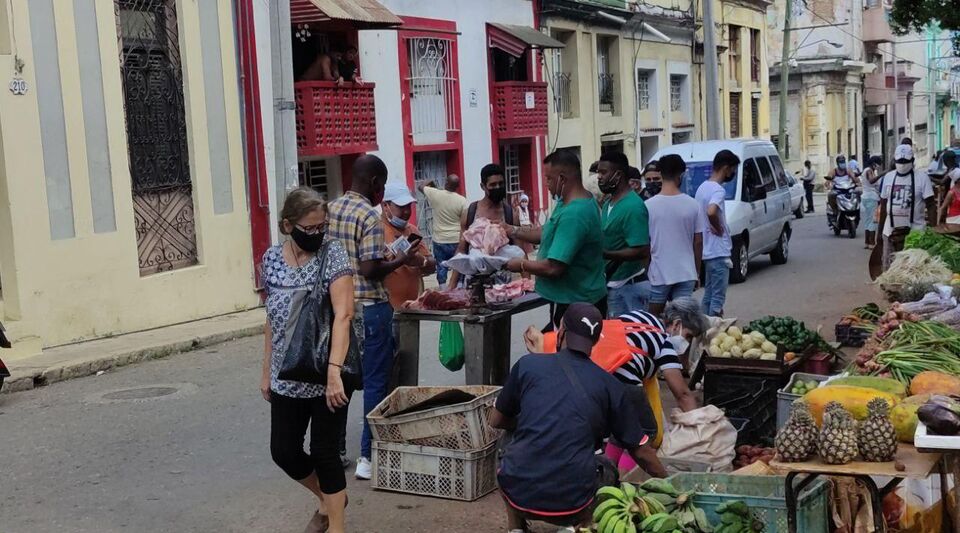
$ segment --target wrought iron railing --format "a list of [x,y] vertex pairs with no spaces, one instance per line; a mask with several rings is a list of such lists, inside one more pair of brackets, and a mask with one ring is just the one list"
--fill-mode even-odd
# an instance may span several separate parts
[[614,74],[599,74],[598,80],[599,110],[611,112],[614,110]]

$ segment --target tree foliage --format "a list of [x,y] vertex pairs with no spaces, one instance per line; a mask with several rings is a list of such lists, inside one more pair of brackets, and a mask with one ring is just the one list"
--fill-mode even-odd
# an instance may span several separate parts
[[894,0],[890,18],[891,27],[895,34],[902,35],[914,31],[922,34],[933,24],[937,24],[941,30],[954,32],[952,36],[954,54],[960,56],[960,7],[957,0]]

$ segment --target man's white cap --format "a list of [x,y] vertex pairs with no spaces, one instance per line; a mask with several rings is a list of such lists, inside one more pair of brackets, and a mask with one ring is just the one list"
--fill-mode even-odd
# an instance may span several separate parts
[[415,202],[416,200],[411,194],[408,187],[403,182],[396,180],[390,180],[385,186],[385,190],[383,200],[399,206],[405,206]]
[[895,149],[894,156],[895,161],[904,160],[914,160],[914,154],[912,146],[905,144],[901,144]]

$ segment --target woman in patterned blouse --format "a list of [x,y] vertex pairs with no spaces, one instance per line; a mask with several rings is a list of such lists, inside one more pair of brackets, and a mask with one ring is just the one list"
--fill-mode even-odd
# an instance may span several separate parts
[[[347,353],[354,309],[353,271],[342,242],[324,239],[327,222],[326,204],[322,196],[310,188],[299,188],[289,193],[281,213],[280,230],[291,239],[270,248],[264,255],[262,263],[263,285],[266,291],[267,324],[265,330],[265,352],[260,390],[263,396],[271,405],[271,453],[276,464],[318,498],[318,507],[306,531],[342,533],[344,529],[344,510],[346,503],[346,481],[339,453],[340,436],[347,414],[348,400],[352,391],[345,389],[339,372]],[[335,317],[332,326],[332,337],[326,386],[278,379],[279,369],[305,298],[316,283],[318,276],[322,276],[318,289],[330,295]],[[308,423],[310,427],[310,455],[304,453],[303,442]],[[321,265],[320,250],[326,246],[326,265]]]

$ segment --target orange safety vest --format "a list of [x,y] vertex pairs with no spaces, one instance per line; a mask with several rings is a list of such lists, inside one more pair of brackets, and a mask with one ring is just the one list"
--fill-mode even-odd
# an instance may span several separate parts
[[[662,329],[648,324],[627,323],[617,319],[604,320],[601,336],[591,353],[590,359],[607,372],[612,374],[619,368],[631,360],[635,355],[648,356],[646,351],[638,347],[631,346],[627,341],[626,334],[631,333],[651,332],[664,333]],[[658,448],[662,442],[663,432],[663,414],[662,403],[660,395],[658,378],[655,374],[651,378],[643,380],[644,391],[657,422],[657,433],[653,443],[654,447]],[[556,337],[556,331],[544,333],[544,344],[543,348],[545,353],[553,353],[557,352]]]

